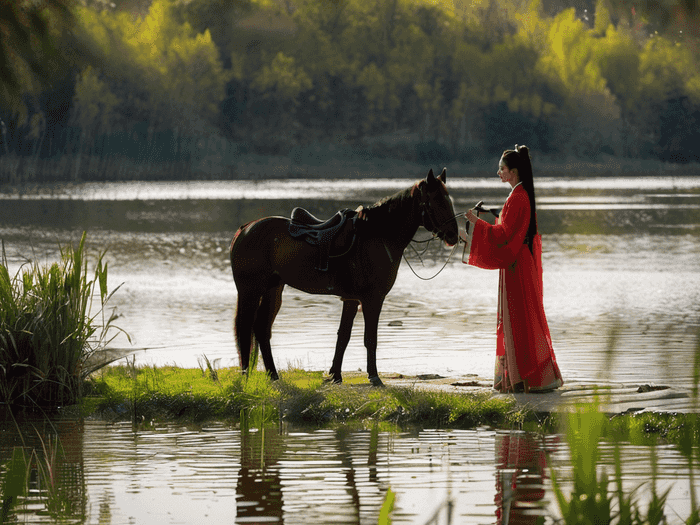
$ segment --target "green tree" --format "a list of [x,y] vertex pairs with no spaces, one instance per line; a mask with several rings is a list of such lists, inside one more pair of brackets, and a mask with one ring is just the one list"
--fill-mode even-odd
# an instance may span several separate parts
[[[148,121],[154,129],[167,129],[178,126],[185,129],[212,128],[217,122],[220,102],[224,99],[226,85],[231,73],[223,68],[218,52],[208,31],[197,35],[187,22],[179,23],[176,18],[172,0],[153,0],[147,16],[134,20],[124,13],[103,12],[98,14],[88,8],[83,8],[81,20],[83,27],[107,56],[103,72],[116,88],[111,92],[122,101],[117,111],[125,118],[130,114],[135,121]],[[82,103],[88,105],[97,103],[83,98]]]
[[0,106],[15,112],[22,108],[21,95],[27,92],[35,92],[48,83],[65,67],[65,56],[60,53],[58,35],[73,25],[72,0],[43,0],[38,2],[0,1],[0,79]]

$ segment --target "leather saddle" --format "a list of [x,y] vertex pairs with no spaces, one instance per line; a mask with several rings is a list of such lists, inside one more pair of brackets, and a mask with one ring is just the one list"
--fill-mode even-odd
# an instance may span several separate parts
[[356,212],[347,208],[339,211],[327,220],[319,219],[303,208],[297,207],[292,210],[289,222],[289,234],[295,238],[303,238],[308,244],[319,247],[319,257],[317,269],[321,271],[327,271],[329,258],[341,256],[349,252],[355,242],[355,220]]

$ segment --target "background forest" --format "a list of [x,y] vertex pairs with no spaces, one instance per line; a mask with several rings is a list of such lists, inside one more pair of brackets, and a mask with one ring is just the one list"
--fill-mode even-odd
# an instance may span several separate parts
[[481,165],[488,158],[490,172],[502,148],[525,142],[542,159],[575,159],[595,163],[612,157],[641,162],[685,164],[700,162],[700,11],[693,0],[265,0],[91,0],[76,4],[63,0],[18,3],[11,17],[18,32],[38,23],[44,30],[13,42],[8,31],[0,32],[3,79],[0,84],[0,183],[94,180],[172,179],[313,176],[337,177],[354,174],[352,166],[397,167],[405,165]]

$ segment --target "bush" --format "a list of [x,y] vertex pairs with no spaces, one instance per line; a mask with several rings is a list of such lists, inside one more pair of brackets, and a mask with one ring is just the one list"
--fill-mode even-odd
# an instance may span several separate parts
[[[111,296],[107,290],[107,265],[103,263],[104,252],[98,255],[92,280],[88,280],[88,264],[85,252],[85,232],[77,248],[61,248],[61,262],[44,267],[35,262],[29,263],[29,268],[22,267],[12,278],[9,273],[4,247],[0,269],[0,401],[8,406],[53,407],[75,403],[80,399],[82,384],[86,376],[93,371],[87,364],[89,358],[108,343],[107,336],[116,315],[105,318],[104,311],[106,303]],[[93,315],[92,309],[96,290],[99,290],[99,310]]]

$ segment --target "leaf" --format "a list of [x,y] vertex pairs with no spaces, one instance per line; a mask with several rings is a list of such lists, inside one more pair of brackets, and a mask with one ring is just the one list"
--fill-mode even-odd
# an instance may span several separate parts
[[378,519],[378,525],[388,525],[391,523],[390,514],[393,508],[395,500],[395,493],[389,488],[388,488],[382,507],[381,507]]
[[7,466],[6,471],[3,490],[3,497],[8,498],[12,497],[15,498],[25,496],[27,488],[28,462],[22,447],[14,447],[11,459]]

